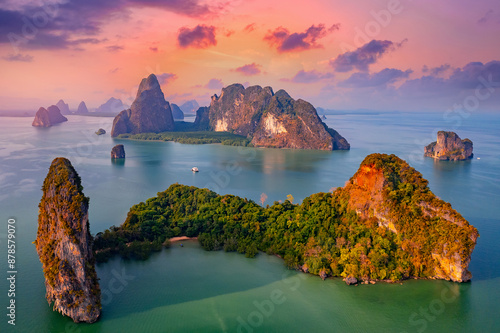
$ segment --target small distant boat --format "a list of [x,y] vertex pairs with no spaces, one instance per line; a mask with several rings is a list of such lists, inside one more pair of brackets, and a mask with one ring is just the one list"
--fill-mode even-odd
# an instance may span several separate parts
[[480,157],[477,157],[478,160],[480,160]]
[[195,173],[195,172],[199,172],[199,169],[196,167],[194,167],[190,170]]

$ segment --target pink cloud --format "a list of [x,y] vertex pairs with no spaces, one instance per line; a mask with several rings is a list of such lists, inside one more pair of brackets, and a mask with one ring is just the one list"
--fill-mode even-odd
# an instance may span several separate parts
[[211,46],[215,46],[217,43],[215,33],[216,28],[214,26],[198,25],[191,29],[186,27],[182,27],[179,31],[177,39],[180,47],[183,48],[193,47],[196,48],[207,48]]
[[251,63],[253,64],[248,64],[234,69],[235,72],[238,72],[246,76],[250,76],[257,75],[261,73],[261,66],[255,63]]
[[292,33],[287,29],[283,27],[278,27],[273,31],[269,31],[264,38],[271,46],[276,46],[279,53],[285,52],[302,51],[317,48],[322,48],[323,46],[317,43],[317,41],[332,32],[340,29],[340,24],[335,24],[327,29],[323,23],[318,25],[313,25],[304,32],[300,33]]

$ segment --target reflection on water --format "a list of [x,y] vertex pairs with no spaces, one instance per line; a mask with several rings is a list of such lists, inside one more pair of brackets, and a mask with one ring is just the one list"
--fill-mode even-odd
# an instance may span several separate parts
[[111,164],[114,166],[119,167],[124,167],[125,165],[125,158],[115,159],[112,158],[111,160]]

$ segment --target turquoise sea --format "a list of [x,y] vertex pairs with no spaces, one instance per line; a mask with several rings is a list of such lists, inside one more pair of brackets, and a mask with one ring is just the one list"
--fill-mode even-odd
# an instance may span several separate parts
[[[389,113],[330,115],[325,122],[346,137],[351,144],[352,150],[331,152],[244,148],[215,145],[185,145],[174,143],[112,140],[110,134],[112,118],[69,116],[68,122],[45,129],[31,127],[31,118],[0,118],[0,309],[0,332],[500,332],[500,115],[473,113],[466,117],[443,117],[442,113]],[[36,236],[38,203],[41,197],[41,186],[53,158],[60,156],[69,158],[82,179],[85,194],[90,197],[90,226],[93,234],[123,222],[130,206],[153,196],[175,182],[202,187],[208,187],[222,194],[229,193],[259,201],[261,193],[267,193],[267,203],[284,199],[291,193],[297,203],[310,194],[341,186],[352,176],[365,156],[374,152],[393,153],[406,160],[425,176],[435,194],[450,204],[481,232],[469,268],[474,276],[472,282],[462,284],[430,280],[413,280],[402,283],[348,286],[340,279],[327,279],[287,270],[279,258],[262,254],[251,260],[235,253],[206,252],[193,240],[153,255],[147,262],[114,260],[97,267],[103,298],[102,318],[95,324],[76,324],[50,309],[46,301],[43,273],[33,243]],[[423,157],[423,146],[435,140],[437,130],[455,130],[462,138],[469,137],[474,143],[474,159],[466,162],[439,162]],[[15,220],[16,236],[15,326],[8,324],[8,305],[7,226],[9,219]],[[124,143],[127,157],[123,164],[112,164],[109,150],[118,143]],[[109,134],[98,136],[93,133],[102,126]],[[189,169],[196,165],[201,172],[194,174]]]

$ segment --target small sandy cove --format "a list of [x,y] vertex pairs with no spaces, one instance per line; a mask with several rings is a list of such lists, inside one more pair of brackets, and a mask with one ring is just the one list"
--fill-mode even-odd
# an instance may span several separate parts
[[197,237],[189,237],[185,236],[181,236],[179,237],[175,237],[168,239],[171,241],[169,242],[174,242],[188,240],[197,240]]

